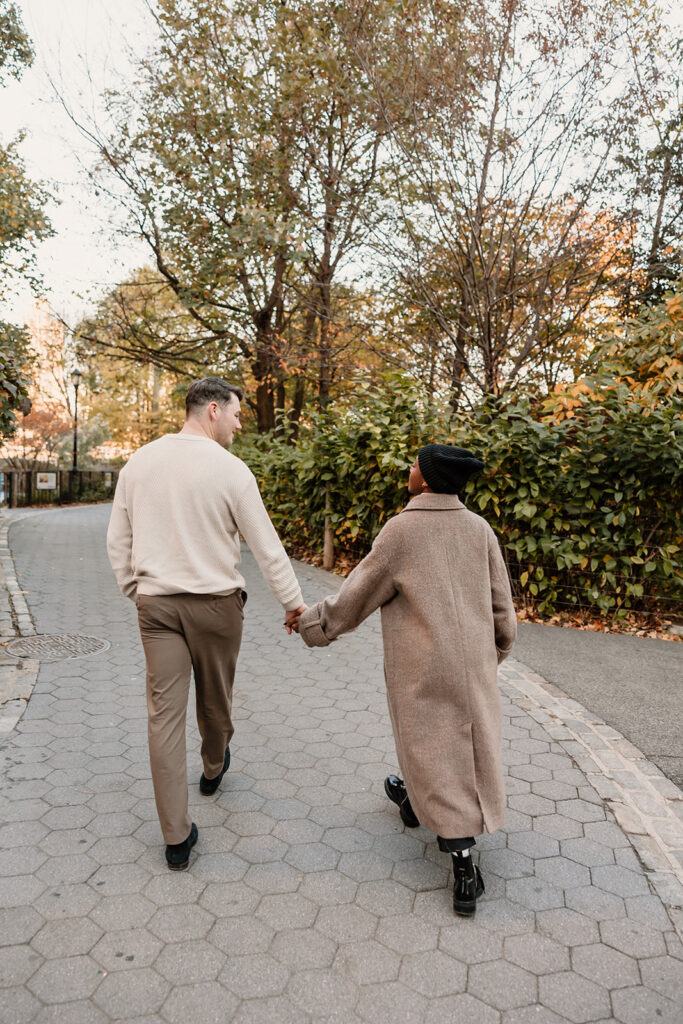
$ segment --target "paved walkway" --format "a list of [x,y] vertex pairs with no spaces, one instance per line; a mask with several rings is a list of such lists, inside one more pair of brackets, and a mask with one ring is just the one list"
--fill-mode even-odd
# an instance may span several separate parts
[[[0,1022],[86,1024],[116,1020],[139,1024],[200,1022],[418,1024],[548,1024],[619,1021],[623,1024],[679,1024],[683,1013],[683,947],[673,925],[680,924],[681,887],[675,871],[681,792],[613,730],[518,663],[507,661],[501,673],[505,720],[504,751],[509,798],[505,829],[481,839],[478,849],[488,888],[474,922],[453,917],[447,863],[427,830],[406,831],[383,795],[382,779],[395,765],[382,679],[377,619],[327,650],[309,651],[282,631],[282,615],[247,553],[244,560],[250,595],[234,700],[237,729],[230,772],[215,797],[201,797],[196,784],[201,770],[194,717],[188,724],[191,810],[201,834],[188,873],[168,873],[149,780],[143,662],[132,605],[118,596],[103,549],[108,506],[18,515],[10,537],[20,583],[38,633],[76,633],[109,639],[112,648],[97,656],[16,668],[17,679],[38,675],[29,704],[6,684],[10,720],[21,702],[27,708],[0,748]],[[300,567],[307,601],[322,597],[335,582],[317,570]]]

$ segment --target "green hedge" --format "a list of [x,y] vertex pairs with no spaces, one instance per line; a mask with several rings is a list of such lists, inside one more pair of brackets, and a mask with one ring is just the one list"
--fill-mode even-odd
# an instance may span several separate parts
[[624,383],[596,377],[578,388],[568,410],[561,402],[543,404],[514,398],[489,404],[453,424],[427,410],[412,386],[394,379],[381,390],[360,388],[351,407],[333,409],[324,417],[316,417],[304,427],[296,444],[272,436],[242,439],[236,451],[254,469],[270,514],[285,543],[297,550],[322,551],[326,493],[338,550],[360,558],[385,521],[405,505],[407,474],[420,445],[434,440],[472,448],[485,462],[487,470],[460,495],[469,507],[485,516],[500,538],[517,598],[530,601],[544,614],[566,607],[590,608],[609,616],[624,616],[629,609],[671,611],[683,600],[681,579],[683,430],[682,405],[677,398],[658,405],[637,400]]

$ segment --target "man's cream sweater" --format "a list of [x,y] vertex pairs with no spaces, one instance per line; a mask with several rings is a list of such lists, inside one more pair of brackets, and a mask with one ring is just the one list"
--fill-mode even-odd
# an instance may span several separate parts
[[240,556],[239,531],[245,539],[277,600],[289,611],[303,605],[302,594],[288,558],[265,509],[253,474],[241,460],[206,436],[171,433],[137,450],[119,475],[107,537],[107,552],[121,591],[133,600],[137,593],[148,596],[180,593],[225,594],[244,588],[244,579],[239,570]]

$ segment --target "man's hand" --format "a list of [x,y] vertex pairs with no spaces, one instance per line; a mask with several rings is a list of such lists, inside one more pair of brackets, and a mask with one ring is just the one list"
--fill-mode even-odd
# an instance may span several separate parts
[[289,636],[293,632],[299,633],[299,618],[303,612],[307,609],[307,605],[302,605],[296,609],[292,610],[286,612],[284,625]]

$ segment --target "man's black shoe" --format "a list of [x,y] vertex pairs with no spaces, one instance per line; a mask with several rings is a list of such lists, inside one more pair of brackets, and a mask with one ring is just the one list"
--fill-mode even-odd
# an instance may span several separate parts
[[207,795],[212,795],[218,787],[229,767],[230,761],[230,749],[228,745],[225,752],[223,767],[219,775],[212,779],[207,779],[203,772],[201,776],[199,786],[201,793]]
[[189,863],[189,857],[192,847],[196,844],[198,837],[198,830],[196,824],[192,823],[190,834],[185,841],[177,844],[167,844],[165,854],[169,869],[178,871],[186,869]]
[[410,828],[414,828],[418,827],[420,823],[413,810],[408,797],[405,785],[402,779],[394,775],[391,775],[384,780],[384,786],[386,794],[392,802],[398,805],[401,819],[406,826]]
[[471,856],[459,857],[452,857],[454,871],[453,906],[455,913],[461,916],[475,916],[477,898],[483,894],[485,890],[484,881],[478,868],[473,864]]

